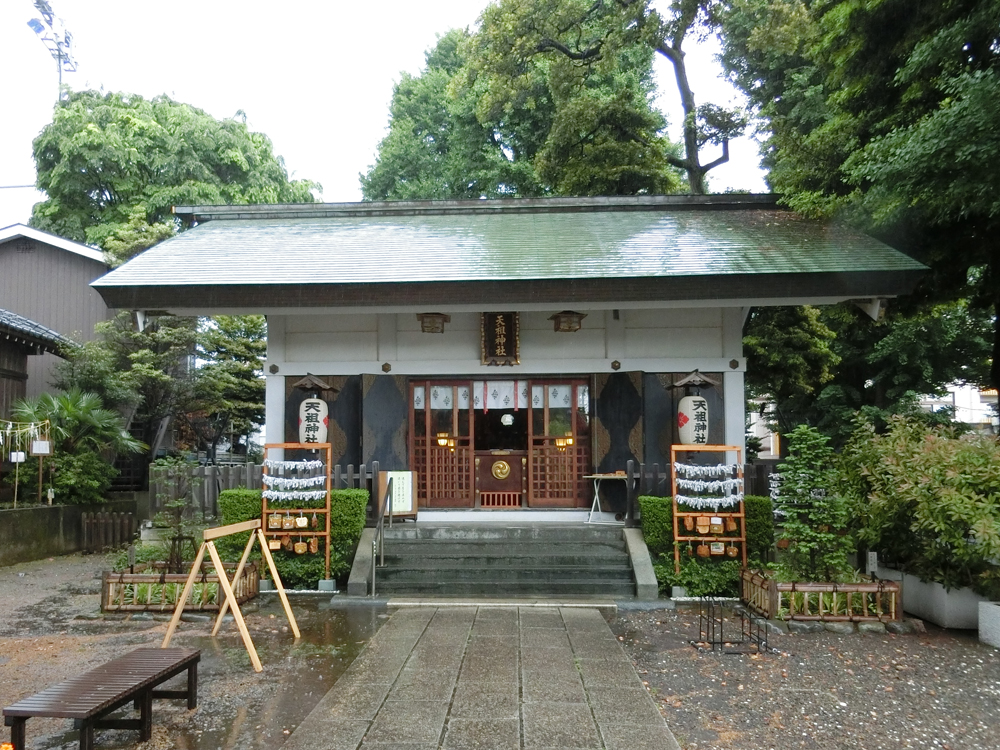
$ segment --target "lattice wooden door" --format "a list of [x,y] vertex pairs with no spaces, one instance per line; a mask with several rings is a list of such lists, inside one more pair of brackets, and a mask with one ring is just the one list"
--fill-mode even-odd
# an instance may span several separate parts
[[590,421],[589,388],[585,381],[537,382],[531,384],[529,453],[528,504],[533,507],[585,507],[588,503],[589,484],[581,478],[592,470],[590,459]]
[[418,477],[418,505],[424,507],[472,507],[474,503],[473,424],[469,417],[469,385],[425,382],[411,383],[411,408],[410,412],[411,458],[410,464]]

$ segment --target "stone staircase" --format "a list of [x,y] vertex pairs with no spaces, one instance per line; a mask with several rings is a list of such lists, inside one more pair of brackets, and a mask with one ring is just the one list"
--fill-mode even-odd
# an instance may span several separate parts
[[385,566],[377,570],[376,586],[379,595],[425,595],[497,597],[538,596],[564,597],[595,596],[630,598],[636,595],[636,584],[621,527],[559,524],[524,524],[508,526],[493,524],[414,525],[402,523],[385,529]]

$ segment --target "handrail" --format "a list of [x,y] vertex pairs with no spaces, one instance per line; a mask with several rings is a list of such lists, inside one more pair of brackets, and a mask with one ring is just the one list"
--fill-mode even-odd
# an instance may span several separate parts
[[[376,567],[384,567],[384,524],[386,512],[388,508],[389,526],[392,527],[392,505],[390,501],[392,493],[392,476],[387,479],[386,491],[377,506],[376,531],[373,539],[370,596],[375,597]],[[377,479],[373,479],[373,484],[377,487]]]

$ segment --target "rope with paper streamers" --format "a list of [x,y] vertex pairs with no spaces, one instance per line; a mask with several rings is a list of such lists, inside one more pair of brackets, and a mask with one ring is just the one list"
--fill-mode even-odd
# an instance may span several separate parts
[[50,424],[49,420],[38,422],[13,422],[5,420],[0,420],[0,448],[5,452],[26,450],[33,440],[49,440]]
[[685,479],[678,477],[676,481],[679,488],[699,492],[722,492],[729,493],[743,490],[743,480],[739,478],[709,481]]
[[719,479],[731,477],[738,468],[736,464],[698,465],[685,464],[678,462],[674,462],[674,472],[679,476],[700,479]]
[[263,490],[263,496],[270,501],[304,501],[324,499],[326,496],[326,490],[314,491],[296,491],[284,492],[268,490]]
[[266,487],[278,490],[291,490],[324,485],[326,479],[324,475],[318,475],[314,477],[294,477],[288,478],[275,475],[264,475],[263,480]]
[[288,471],[295,472],[306,471],[320,469],[324,466],[323,462],[318,460],[308,461],[288,461],[265,459],[264,466],[270,469],[276,469],[282,472]]
[[709,508],[715,510],[723,507],[728,508],[734,507],[744,500],[744,495],[742,493],[720,497],[708,496],[701,496],[693,497],[682,495],[678,493],[675,497],[676,503],[700,510]]

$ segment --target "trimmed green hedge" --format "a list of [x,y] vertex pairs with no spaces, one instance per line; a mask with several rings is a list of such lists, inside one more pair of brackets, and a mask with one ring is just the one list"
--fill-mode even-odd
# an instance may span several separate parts
[[[640,496],[638,500],[644,537],[653,559],[654,567],[661,590],[674,586],[684,586],[691,596],[713,595],[738,596],[740,562],[734,560],[692,557],[682,554],[682,571],[675,575],[673,561],[674,538],[673,531],[672,499],[668,497]],[[774,545],[774,530],[771,498],[758,496],[745,496],[745,507],[747,530],[747,552],[750,561],[764,561]]]
[[[331,576],[338,579],[349,572],[357,544],[365,524],[366,508],[370,499],[367,490],[352,489],[331,491]],[[272,553],[283,583],[287,588],[316,589],[324,574],[324,550],[321,544],[319,554],[300,555],[279,550]],[[260,490],[235,489],[221,492],[219,498],[220,521],[225,525],[260,518],[262,511],[262,498]],[[249,531],[217,540],[216,544],[224,560],[238,561],[249,538]]]

